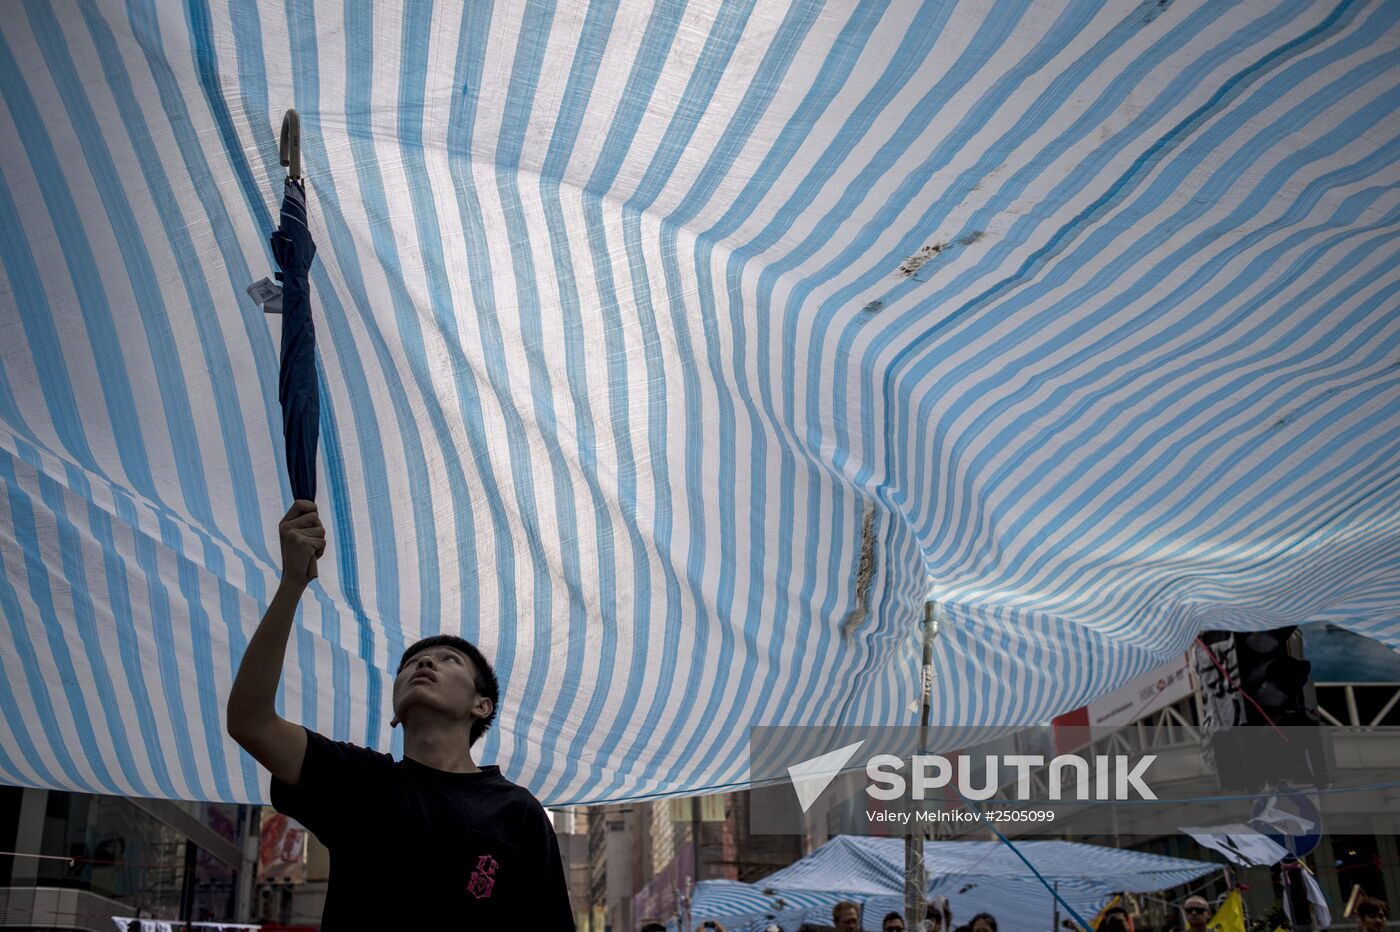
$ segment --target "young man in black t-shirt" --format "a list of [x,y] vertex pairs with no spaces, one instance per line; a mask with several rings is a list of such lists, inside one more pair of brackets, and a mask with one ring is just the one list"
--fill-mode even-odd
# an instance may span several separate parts
[[276,715],[275,697],[296,606],[325,547],[325,534],[313,502],[298,500],[279,525],[284,578],[244,656],[226,706],[229,734],[272,773],[272,805],[309,828],[330,849],[331,873],[322,924],[324,932],[365,928],[492,930],[511,928],[571,931],[574,927],[557,840],[544,808],[527,790],[506,780],[496,766],[478,767],[469,749],[495,718],[500,689],[490,665],[474,645],[453,636],[430,637],[410,647],[401,659],[393,689],[394,725],[404,726],[404,760],[348,743],[333,741]]

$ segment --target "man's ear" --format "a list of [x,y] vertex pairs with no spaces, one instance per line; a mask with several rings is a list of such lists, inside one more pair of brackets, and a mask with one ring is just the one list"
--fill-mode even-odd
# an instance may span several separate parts
[[488,697],[482,696],[477,696],[474,705],[473,712],[479,718],[484,720],[489,717],[494,709],[494,704]]

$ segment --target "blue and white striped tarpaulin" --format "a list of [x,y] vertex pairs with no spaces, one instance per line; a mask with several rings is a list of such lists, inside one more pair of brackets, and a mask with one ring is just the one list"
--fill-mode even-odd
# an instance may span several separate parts
[[[829,920],[832,906],[843,899],[843,895],[829,892],[799,891],[777,891],[761,882],[753,884],[722,880],[713,880],[696,883],[690,906],[690,925],[697,926],[707,920],[719,921],[731,932],[745,932],[749,929],[762,930],[768,923],[776,921],[795,930],[804,921],[810,918],[818,921]],[[669,926],[676,928],[674,919]]]
[[8,5],[0,32],[0,779],[30,785],[195,799],[265,800],[265,775],[223,735],[222,702],[279,572],[275,521],[289,506],[275,379],[277,326],[243,292],[274,267],[267,243],[282,186],[275,134],[284,107],[299,109],[311,224],[319,249],[310,277],[322,376],[320,502],[330,541],[289,651],[282,714],[334,737],[392,750],[388,676],[404,645],[443,630],[480,642],[506,683],[501,722],[478,751],[553,805],[740,786],[749,724],[911,722],[924,598],[945,603],[933,707],[943,724],[1040,723],[1181,652],[1201,626],[1259,628],[1316,618],[1400,644],[1400,261],[1400,5],[1386,0],[819,2],[274,3],[261,0]]
[[[904,839],[836,836],[806,858],[753,884],[711,880],[697,884],[691,924],[714,918],[729,928],[762,928],[768,915],[795,927],[806,919],[829,920],[831,906],[844,898],[863,904],[865,927],[878,930],[880,919],[890,911],[903,911]],[[1010,848],[999,841],[925,841],[925,862],[930,880],[927,894],[947,897],[956,924],[965,923],[976,912],[991,911],[1003,932],[1035,932],[1054,927],[1055,906],[1051,892],[1029,873]],[[1196,881],[1220,870],[1220,865],[1136,851],[1057,841],[1021,841],[1016,846],[1055,889],[1080,915],[1093,916],[1114,893],[1162,891]]]
[[[846,893],[779,890],[762,881],[752,885],[727,881],[704,881],[697,884],[691,914],[692,926],[707,920],[720,921],[729,932],[760,932],[771,922],[790,932],[795,932],[804,921],[829,926],[833,905],[844,900],[861,906],[864,929],[880,930],[882,918],[889,913],[905,911],[901,894]],[[1051,894],[1034,878],[1017,880],[1000,878],[978,883],[964,883],[948,897],[955,922],[961,925],[978,912],[989,911],[997,918],[999,932],[1040,932],[1054,928],[1055,905]],[[1058,894],[1083,916],[1093,917],[1113,895],[1097,884],[1069,881],[1059,884]],[[1061,918],[1070,918],[1061,908]]]
[[[1015,846],[1048,881],[1096,883],[1109,892],[1144,892],[1167,889],[1190,882],[1219,869],[1219,865],[1137,851],[1053,840],[1018,841]],[[903,839],[850,836],[836,836],[804,859],[767,877],[763,884],[790,890],[834,890],[873,893],[902,891],[905,876]],[[952,895],[952,888],[970,879],[1033,879],[1013,848],[1000,841],[926,841],[925,864],[933,894]]]

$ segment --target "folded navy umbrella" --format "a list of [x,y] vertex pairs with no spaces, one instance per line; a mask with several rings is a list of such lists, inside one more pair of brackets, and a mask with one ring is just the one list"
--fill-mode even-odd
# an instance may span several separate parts
[[[294,499],[314,500],[316,493],[316,460],[319,437],[319,391],[316,367],[316,339],[309,298],[309,272],[316,250],[307,222],[305,183],[300,177],[299,142],[294,113],[289,112],[283,133],[282,162],[291,166],[291,172],[285,180],[279,227],[271,236],[271,247],[280,271],[276,276],[282,283],[282,328],[279,393],[283,416],[287,467]],[[293,126],[289,152],[288,123]]]

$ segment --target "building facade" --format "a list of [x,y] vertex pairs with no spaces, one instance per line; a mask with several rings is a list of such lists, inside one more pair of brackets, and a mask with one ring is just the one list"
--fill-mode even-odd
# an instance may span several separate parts
[[256,807],[125,798],[6,786],[0,786],[0,850],[17,854],[0,855],[0,927],[111,931],[113,915],[176,920],[241,922],[251,913],[257,846]]
[[733,793],[570,809],[576,830],[586,822],[586,843],[577,847],[577,855],[586,858],[586,869],[577,866],[581,877],[574,901],[580,932],[631,932],[647,921],[675,919],[695,881],[724,879],[754,882],[802,857],[802,840],[797,836],[755,836],[749,830],[749,793],[741,791]]

